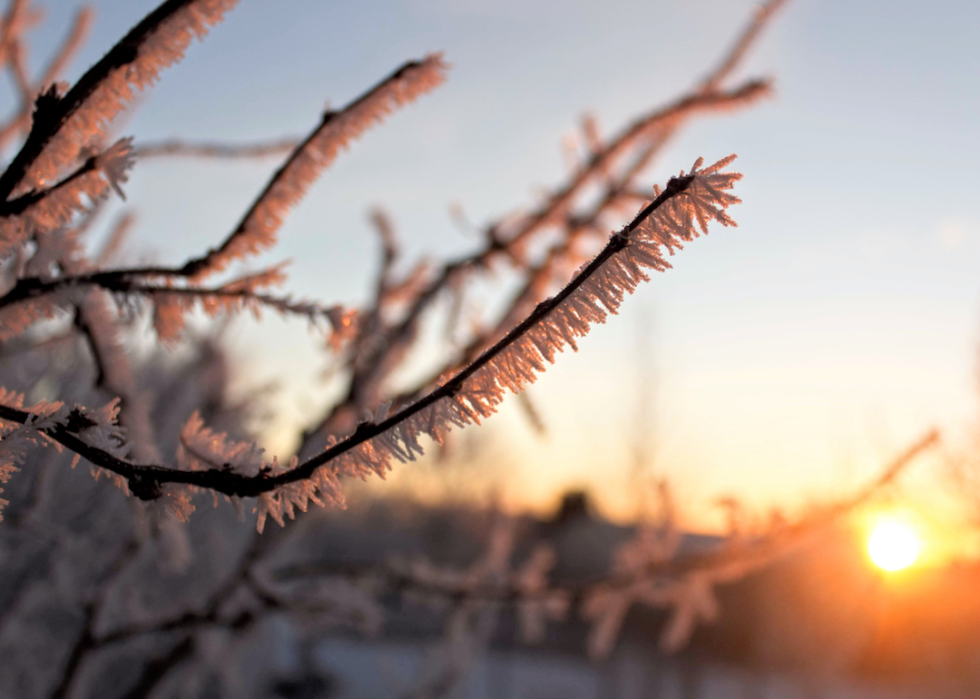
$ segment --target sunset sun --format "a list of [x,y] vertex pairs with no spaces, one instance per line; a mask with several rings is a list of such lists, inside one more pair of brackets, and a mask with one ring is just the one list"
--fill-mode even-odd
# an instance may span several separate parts
[[887,571],[896,571],[906,568],[917,560],[920,550],[920,542],[915,532],[907,524],[892,521],[879,524],[872,532],[868,540],[868,550],[871,560],[880,568]]

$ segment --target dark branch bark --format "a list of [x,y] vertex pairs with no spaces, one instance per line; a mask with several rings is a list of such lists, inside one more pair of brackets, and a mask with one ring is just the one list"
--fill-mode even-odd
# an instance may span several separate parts
[[163,680],[173,667],[193,656],[195,650],[196,642],[193,635],[188,635],[180,641],[164,654],[153,659],[145,665],[141,674],[136,682],[120,699],[146,699],[157,685]]

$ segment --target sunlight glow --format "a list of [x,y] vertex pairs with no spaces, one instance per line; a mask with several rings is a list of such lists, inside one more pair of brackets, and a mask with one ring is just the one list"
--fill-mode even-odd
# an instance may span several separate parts
[[868,552],[873,562],[879,567],[887,571],[895,571],[903,569],[915,562],[920,552],[920,542],[914,531],[908,525],[890,520],[877,525],[868,539]]

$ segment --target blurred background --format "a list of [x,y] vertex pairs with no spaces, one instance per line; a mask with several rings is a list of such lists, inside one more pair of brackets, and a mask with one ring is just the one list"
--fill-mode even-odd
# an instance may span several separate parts
[[[10,696],[49,696],[58,683],[30,657],[72,629],[141,629],[82,651],[68,696],[152,696],[793,697],[974,697],[980,662],[976,585],[980,487],[976,478],[980,220],[974,204],[980,148],[980,7],[975,3],[790,1],[767,25],[735,77],[773,77],[774,94],[741,110],[693,119],[667,145],[642,180],[648,189],[704,156],[708,162],[737,152],[739,228],[714,230],[671,259],[674,269],[656,277],[529,389],[530,405],[512,399],[485,425],[460,433],[443,454],[396,468],[387,481],[351,485],[349,510],[315,514],[256,554],[280,605],[239,601],[225,583],[256,544],[228,507],[194,514],[186,534],[159,532],[128,574],[114,579],[85,552],[127,548],[113,534],[133,517],[123,497],[77,471],[59,486],[88,494],[76,513],[54,496],[41,508],[64,527],[85,521],[68,557],[32,525],[5,540],[0,642],[17,660],[0,672]],[[245,0],[138,102],[117,131],[143,141],[259,142],[307,133],[326,106],[341,107],[406,60],[441,50],[452,67],[447,84],[365,135],[325,173],[287,220],[276,248],[255,265],[291,258],[287,289],[296,295],[356,307],[371,301],[379,245],[368,213],[382,206],[398,234],[406,268],[420,257],[447,260],[478,247],[482,225],[515,210],[530,209],[569,176],[568,151],[583,147],[582,114],[591,115],[603,139],[704,79],[753,13],[754,3],[728,0],[665,2],[321,2]],[[196,406],[208,405],[215,425],[285,456],[343,391],[321,333],[271,314],[214,325],[202,317],[192,343],[165,351],[137,333],[132,341],[161,420],[177,426]],[[222,239],[279,160],[159,158],[136,164],[123,201],[110,201],[105,215],[136,211],[131,257],[175,265]],[[520,641],[526,589],[480,598],[480,590],[522,570],[542,541],[553,553],[554,606],[585,607],[595,581],[630,564],[621,554],[632,541],[645,541],[645,566],[680,560],[650,587],[631,591],[611,649],[592,653],[603,615],[558,614],[531,651]],[[28,391],[40,382],[76,388],[81,401],[91,371],[69,348],[5,359],[3,386]],[[139,0],[95,0],[92,33],[65,76],[72,81],[156,4]],[[826,525],[825,519],[934,427],[943,441],[902,464],[901,480]],[[67,30],[75,3],[51,0],[29,40],[36,49],[57,45]],[[428,327],[401,377],[422,375],[441,336]],[[496,309],[513,278],[485,280],[475,296]],[[313,580],[363,581],[356,591],[294,591]],[[26,478],[7,487],[13,522],[34,486]],[[761,557],[710,558],[736,545],[773,542]],[[83,579],[89,593],[48,608],[64,581]],[[101,626],[85,615],[93,595],[109,599]],[[170,658],[154,684],[141,684],[158,658]],[[686,625],[677,646],[665,643],[679,616]],[[308,593],[318,600],[316,623],[304,619]],[[187,613],[207,618],[184,635]],[[180,680],[188,665],[199,669],[196,684]],[[160,557],[183,560],[159,573]]]

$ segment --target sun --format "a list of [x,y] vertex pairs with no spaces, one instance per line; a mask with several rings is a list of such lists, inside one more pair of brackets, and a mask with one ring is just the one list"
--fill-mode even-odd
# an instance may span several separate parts
[[868,539],[868,550],[871,560],[880,568],[887,571],[895,571],[903,569],[915,562],[919,555],[921,546],[918,538],[912,528],[905,524],[893,521],[889,521],[877,525]]

